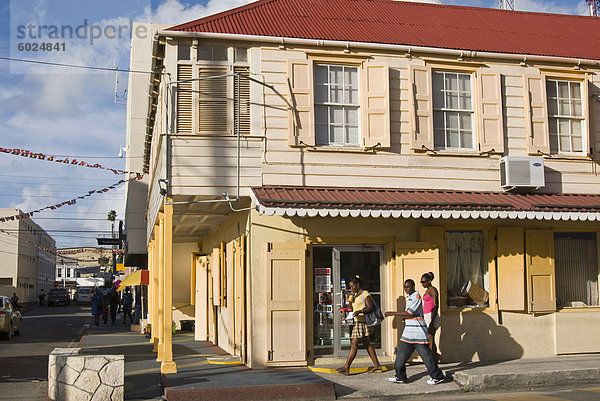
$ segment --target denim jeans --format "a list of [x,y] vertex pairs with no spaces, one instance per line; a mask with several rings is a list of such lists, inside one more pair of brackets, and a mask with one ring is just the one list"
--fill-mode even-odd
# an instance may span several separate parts
[[406,381],[407,379],[405,362],[410,358],[416,348],[416,350],[423,360],[429,374],[434,379],[445,379],[444,375],[435,362],[428,344],[417,344],[407,343],[403,341],[400,341],[397,348],[396,353],[395,363],[394,365],[397,379]]

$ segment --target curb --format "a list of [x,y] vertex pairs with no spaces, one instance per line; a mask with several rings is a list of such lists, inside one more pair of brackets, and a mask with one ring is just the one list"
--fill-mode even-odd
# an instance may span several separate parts
[[465,391],[479,391],[503,388],[518,388],[536,386],[561,385],[579,383],[600,383],[600,368],[595,368],[591,369],[556,370],[550,371],[535,371],[524,373],[486,374],[472,374],[461,372],[456,372],[452,374],[454,381]]
[[[344,375],[344,373],[337,372],[336,368],[325,368],[312,366],[308,366],[308,369],[316,373],[340,374]],[[354,368],[350,367],[348,374],[355,374],[367,372],[370,367],[358,367]],[[388,371],[394,369],[393,365],[382,365],[382,372]]]
[[334,384],[330,382],[322,383],[288,384],[224,387],[202,388],[175,388],[165,387],[164,394],[167,401],[174,401],[211,400],[211,401],[248,400],[256,401],[261,400],[335,400],[336,397]]

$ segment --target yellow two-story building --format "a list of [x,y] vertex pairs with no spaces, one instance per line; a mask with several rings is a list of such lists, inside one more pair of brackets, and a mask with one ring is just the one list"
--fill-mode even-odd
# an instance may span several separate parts
[[[137,153],[148,182],[147,194],[128,210],[144,211],[148,265],[151,272],[149,319],[163,372],[176,371],[171,348],[171,320],[194,319],[196,340],[210,341],[254,367],[308,365],[323,357],[344,357],[349,352],[349,328],[345,323],[347,281],[358,274],[384,310],[403,308],[402,280],[434,271],[441,307],[440,349],[445,361],[491,360],[600,352],[600,311],[599,298],[600,180],[596,151],[600,146],[600,18],[378,0],[264,0],[174,27],[156,30],[151,40],[133,39],[132,66],[143,63],[153,72],[130,79],[128,151]],[[388,317],[373,336],[378,354],[391,357],[403,324]]]

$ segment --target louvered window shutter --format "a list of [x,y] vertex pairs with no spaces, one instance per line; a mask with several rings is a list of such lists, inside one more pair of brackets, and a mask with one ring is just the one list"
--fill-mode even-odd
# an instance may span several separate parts
[[493,151],[495,153],[504,153],[504,147],[503,120],[502,111],[501,82],[499,73],[486,72],[479,74],[479,101],[481,118],[480,119],[480,134],[481,152]]
[[529,154],[537,154],[539,150],[544,153],[550,153],[549,134],[546,91],[545,75],[524,75],[525,86],[526,124],[526,133],[528,136],[528,150]]
[[363,72],[363,77],[365,92],[363,104],[363,131],[364,145],[367,147],[373,146],[390,147],[390,111],[389,88],[389,72],[387,64],[366,63],[364,67]]
[[434,145],[433,116],[433,97],[432,87],[431,68],[411,66],[410,71],[410,100],[412,104],[411,111],[410,145],[412,149],[420,150],[424,148],[433,149]]
[[[193,125],[193,115],[192,111],[193,105],[193,81],[178,83],[175,91],[176,95],[176,130],[178,134],[191,134]],[[177,76],[177,81],[192,79],[192,65],[178,65]]]
[[[199,134],[224,134],[229,133],[229,126],[228,101],[227,96],[228,90],[227,79],[228,67],[202,67],[199,69],[198,94],[198,121],[197,125]],[[222,75],[224,76],[217,78],[208,78]]]
[[234,81],[234,135],[239,124],[240,135],[250,135],[250,80],[245,77],[250,75],[247,67],[234,67],[234,72],[241,74],[238,79],[238,75],[233,77]]

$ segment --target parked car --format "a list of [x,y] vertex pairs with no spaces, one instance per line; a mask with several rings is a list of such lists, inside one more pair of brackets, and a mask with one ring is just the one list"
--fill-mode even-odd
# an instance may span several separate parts
[[69,305],[71,300],[69,294],[67,290],[63,288],[55,288],[50,290],[47,296],[47,302],[48,306],[51,306],[60,304]]
[[13,305],[9,298],[5,296],[0,296],[0,334],[9,341],[12,337],[12,335],[20,335],[22,318],[20,311],[15,307]]
[[77,298],[76,299],[76,303],[80,304],[81,303],[91,303],[92,291],[90,288],[79,288],[76,293]]

